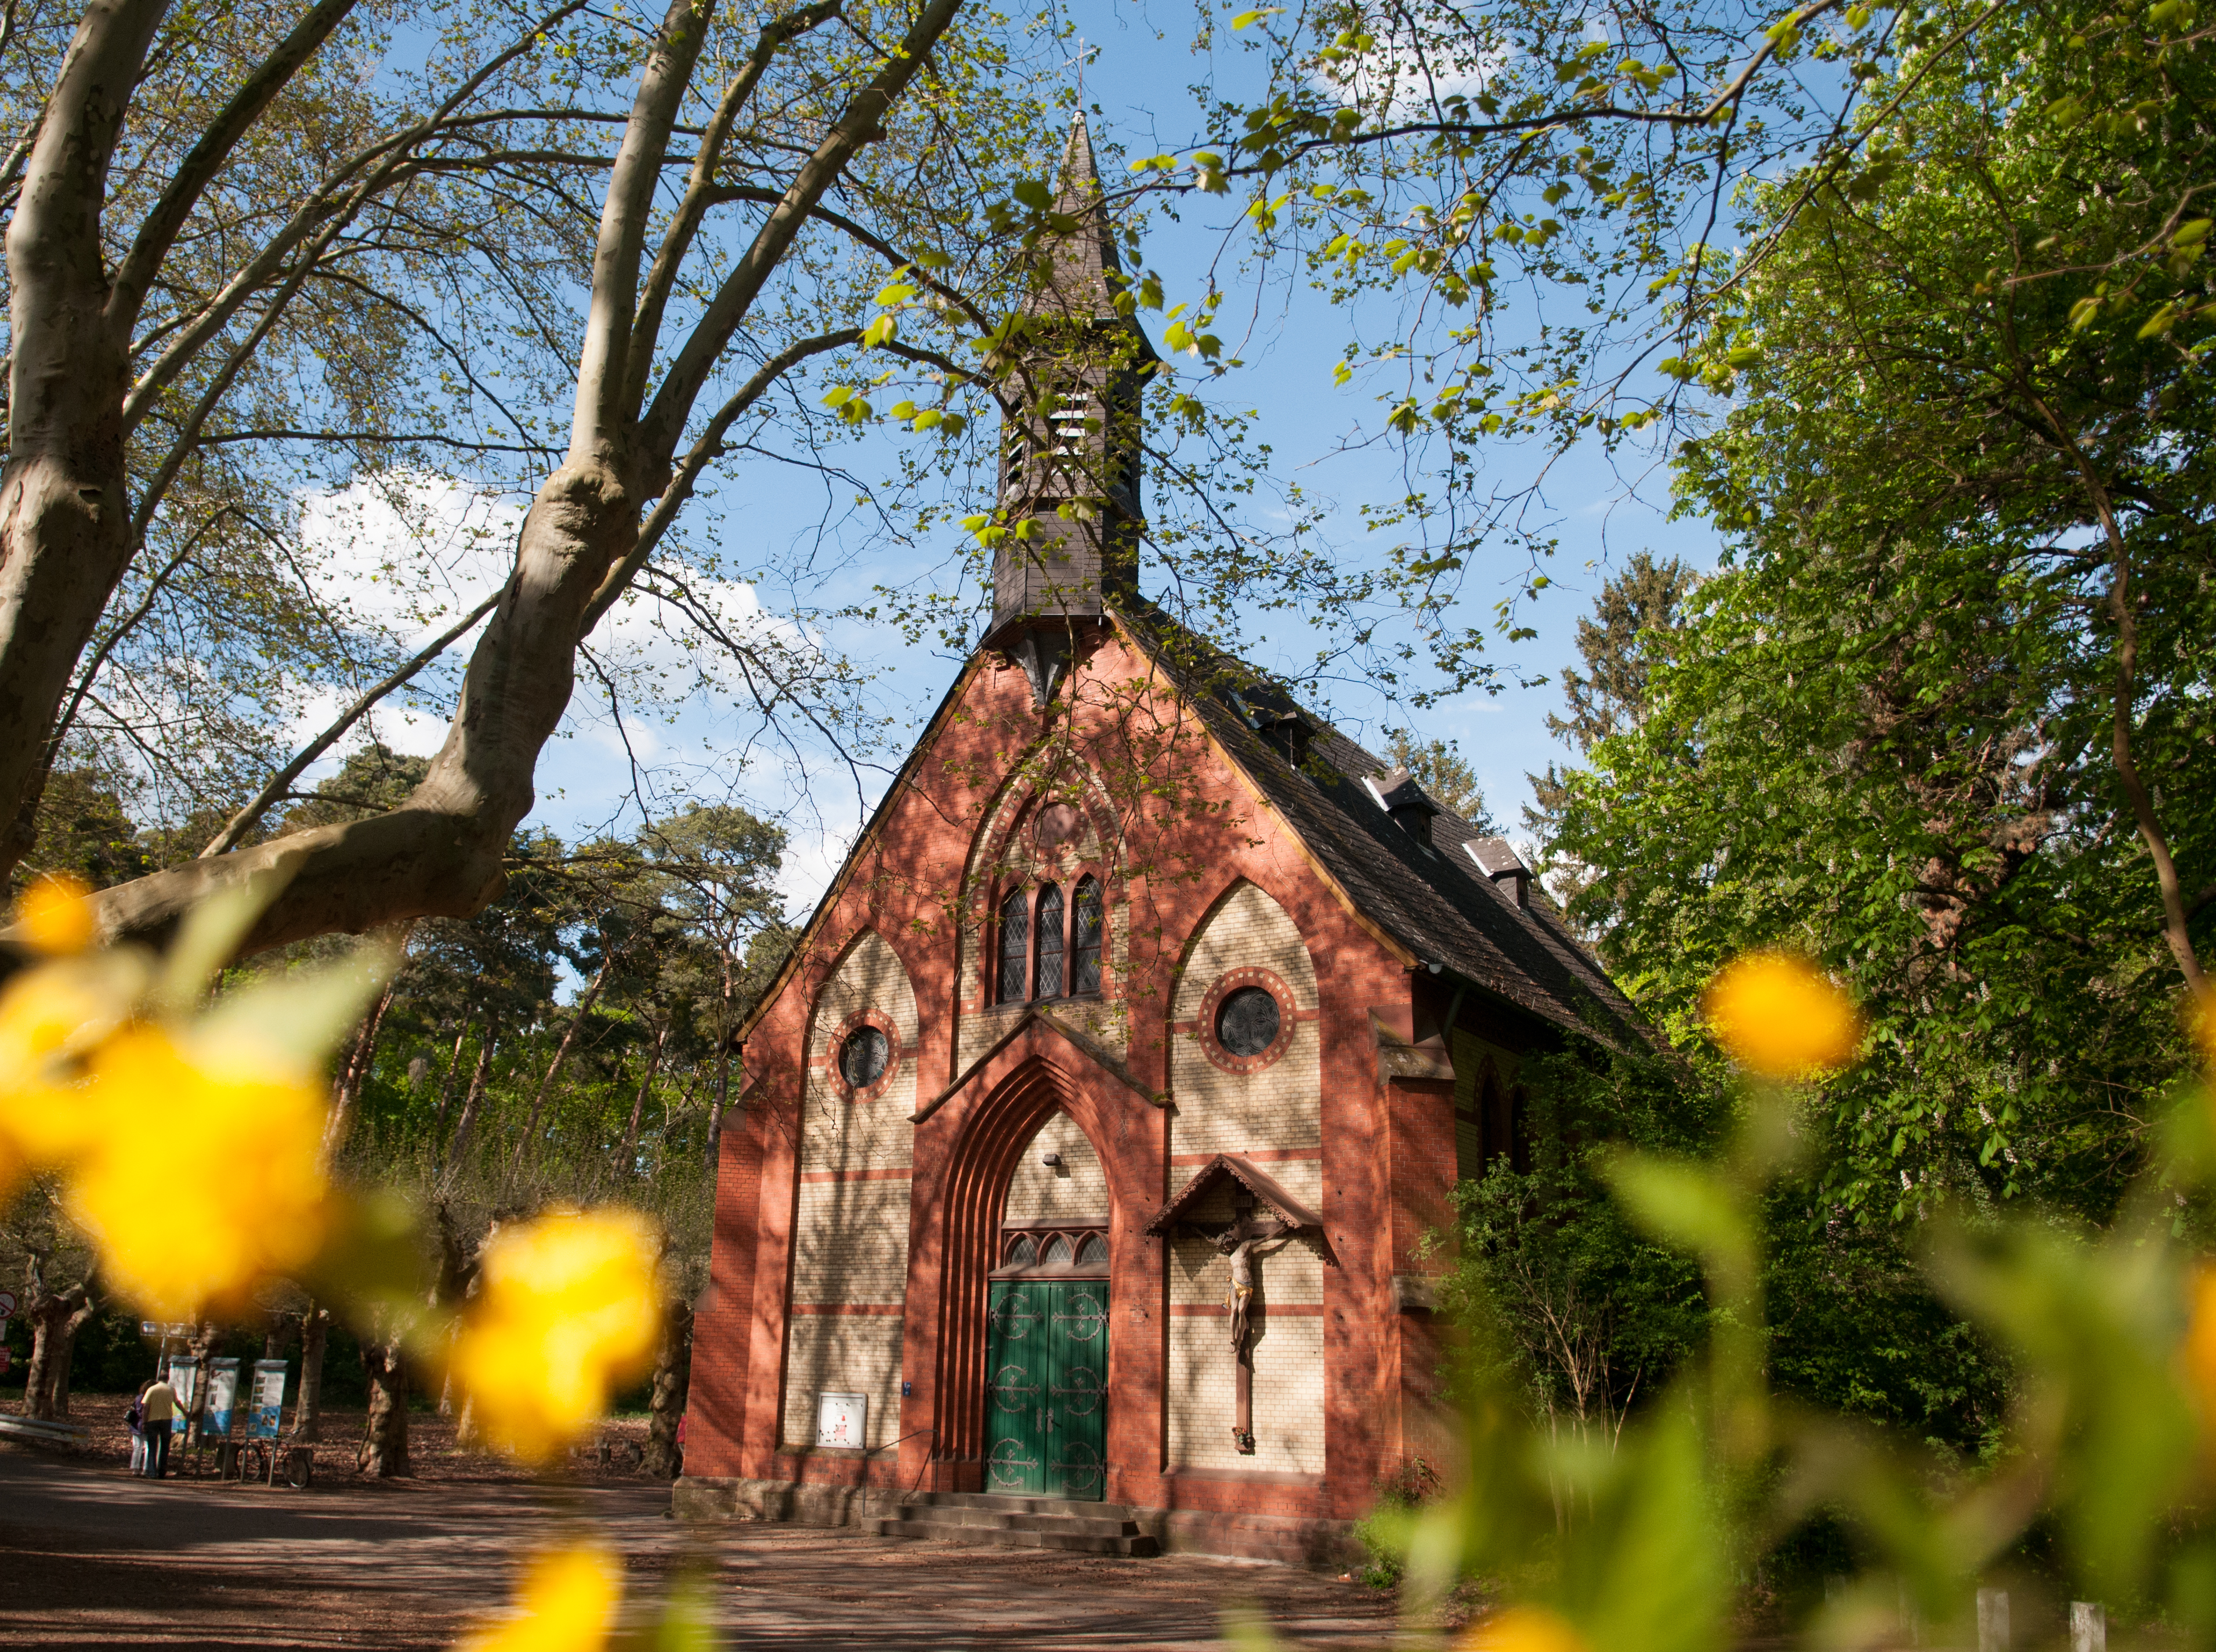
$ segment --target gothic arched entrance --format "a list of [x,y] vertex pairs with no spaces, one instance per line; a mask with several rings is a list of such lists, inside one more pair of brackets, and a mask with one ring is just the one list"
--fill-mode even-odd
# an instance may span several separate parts
[[946,1176],[937,1391],[937,1459],[952,1472],[955,1484],[992,1493],[1100,1501],[1111,1489],[1111,1282],[1117,1245],[1136,1241],[1136,1228],[1118,1217],[1117,1185],[1126,1177],[1098,1151],[1111,1133],[1089,1077],[1040,1057],[1035,1047],[965,1111]]

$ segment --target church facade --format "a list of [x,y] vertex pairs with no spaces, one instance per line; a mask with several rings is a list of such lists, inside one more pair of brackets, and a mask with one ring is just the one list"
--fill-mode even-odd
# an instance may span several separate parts
[[1519,1072],[1531,1053],[1569,1037],[1632,1038],[1633,1012],[1563,928],[1516,857],[1239,662],[1215,654],[1139,595],[1137,396],[1154,359],[1139,329],[1115,312],[1119,272],[1081,122],[1064,160],[1062,210],[1076,221],[1032,303],[1034,349],[1009,390],[1001,504],[1041,530],[995,548],[994,624],[959,673],[744,1032],[743,1083],[722,1135],[711,1285],[696,1320],[681,1514],[874,1520],[920,1491],[1120,1503],[1163,1541],[1221,1552],[1320,1558],[1407,1459],[1446,1460],[1433,1291],[1453,1183],[1519,1146]]

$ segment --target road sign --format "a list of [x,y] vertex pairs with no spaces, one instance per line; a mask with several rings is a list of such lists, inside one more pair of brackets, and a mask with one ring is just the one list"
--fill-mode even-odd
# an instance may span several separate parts
[[18,1303],[18,1299],[15,1294],[4,1290],[0,1290],[0,1321],[3,1321],[11,1316]]

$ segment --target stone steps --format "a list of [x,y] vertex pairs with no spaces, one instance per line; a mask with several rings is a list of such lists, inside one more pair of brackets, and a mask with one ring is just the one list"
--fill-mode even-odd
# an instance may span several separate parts
[[926,1538],[1136,1557],[1153,1557],[1160,1552],[1155,1538],[1142,1531],[1125,1506],[1062,1499],[936,1492],[918,1494],[903,1500],[895,1516],[877,1522],[880,1536],[908,1538]]

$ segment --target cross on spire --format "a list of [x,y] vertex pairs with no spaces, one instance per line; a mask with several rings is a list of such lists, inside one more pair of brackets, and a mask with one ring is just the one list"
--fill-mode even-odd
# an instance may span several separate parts
[[1083,79],[1085,64],[1088,58],[1098,54],[1101,49],[1097,44],[1088,47],[1080,34],[1077,38],[1078,52],[1068,61],[1074,71],[1076,99],[1080,110],[1084,107]]

